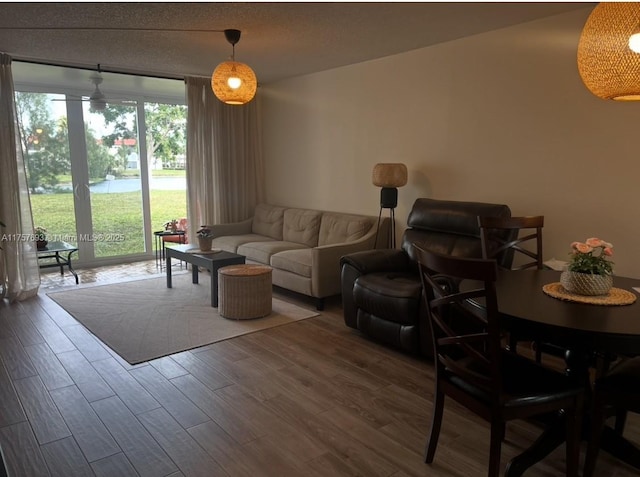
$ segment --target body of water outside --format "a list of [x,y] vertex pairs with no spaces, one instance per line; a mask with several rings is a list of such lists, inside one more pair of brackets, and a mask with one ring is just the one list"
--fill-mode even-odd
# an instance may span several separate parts
[[[91,193],[110,193],[133,192],[141,190],[141,182],[139,178],[132,178],[130,179],[121,179],[107,180],[90,186]],[[155,190],[186,190],[186,178],[182,177],[159,177],[150,179],[150,189]]]
[[[125,178],[123,179],[106,180],[89,186],[92,193],[112,193],[135,192],[141,190],[141,182],[139,178]],[[186,190],[186,177],[158,177],[150,179],[150,190]],[[60,190],[67,190],[71,193],[72,189],[71,184],[60,184],[56,187]]]

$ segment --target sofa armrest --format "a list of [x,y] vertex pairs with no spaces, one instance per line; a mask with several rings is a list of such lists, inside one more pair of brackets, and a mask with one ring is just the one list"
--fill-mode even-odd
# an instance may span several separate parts
[[366,250],[344,255],[341,259],[341,266],[348,264],[361,274],[365,274],[379,272],[395,272],[399,273],[414,272],[415,264],[403,250],[395,249],[376,249],[374,250]]
[[230,223],[225,224],[207,225],[208,228],[210,228],[214,237],[250,234],[252,230],[253,217],[240,222]]
[[338,294],[340,293],[340,260],[343,255],[356,251],[362,250],[363,245],[356,243],[343,243],[314,247],[311,252],[311,290],[313,296],[321,298]]

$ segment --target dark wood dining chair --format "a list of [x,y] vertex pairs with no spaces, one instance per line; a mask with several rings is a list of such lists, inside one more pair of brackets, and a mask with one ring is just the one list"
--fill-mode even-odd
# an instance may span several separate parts
[[[480,228],[483,258],[494,258],[505,252],[514,254],[511,270],[522,270],[530,268],[543,269],[543,251],[542,230],[544,226],[544,216],[508,217],[486,217],[478,216],[478,224]],[[511,229],[512,234],[501,234],[497,232]]]
[[640,414],[640,357],[624,359],[613,367],[607,374],[595,380],[593,392],[591,422],[591,434],[586,455],[583,473],[583,477],[592,477],[594,473],[602,435],[606,419],[610,413],[610,407],[613,407],[613,411],[616,417],[615,426],[615,432],[621,436],[624,430],[627,410]]
[[[512,266],[509,270],[544,269],[542,230],[544,226],[544,216],[524,216],[522,217],[478,217],[478,223],[480,228],[483,258],[494,258],[506,251],[512,254]],[[535,351],[536,361],[540,363],[542,359],[542,352],[544,351],[556,356],[564,356],[566,350],[552,344],[535,342],[533,346]],[[509,349],[515,352],[517,350],[518,336],[511,334],[509,338]],[[497,232],[511,230],[512,234],[501,234]]]
[[[495,260],[457,258],[428,251],[414,245],[424,291],[424,301],[432,329],[432,337],[435,354],[435,386],[433,411],[425,461],[430,464],[434,459],[442,422],[445,396],[448,396],[491,423],[488,477],[498,477],[500,470],[501,446],[507,421],[564,410],[566,421],[567,444],[566,448],[567,476],[577,476],[579,463],[579,450],[583,396],[583,388],[564,375],[502,348],[502,333],[495,286],[498,268]],[[469,333],[457,329],[458,320],[449,320],[451,316],[461,315],[477,323],[476,331]],[[477,289],[460,291],[455,284],[465,280],[478,281]]]

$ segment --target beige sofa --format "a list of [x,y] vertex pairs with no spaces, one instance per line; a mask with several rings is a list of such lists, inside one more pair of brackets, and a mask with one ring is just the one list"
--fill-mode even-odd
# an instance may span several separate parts
[[213,247],[245,256],[247,263],[257,263],[269,265],[273,268],[273,284],[317,299],[317,309],[323,309],[323,298],[341,293],[340,268],[340,258],[344,255],[374,248],[375,243],[379,249],[388,244],[388,218],[382,218],[376,241],[377,217],[259,204],[255,209],[253,217],[241,222],[209,226],[213,232]]

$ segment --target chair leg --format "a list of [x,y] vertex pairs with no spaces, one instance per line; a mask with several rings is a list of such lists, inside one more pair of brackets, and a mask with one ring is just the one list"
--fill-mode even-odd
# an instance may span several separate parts
[[616,408],[615,415],[615,422],[614,426],[615,432],[622,436],[625,427],[627,415],[627,410],[622,408]]
[[501,449],[502,442],[505,434],[505,422],[499,419],[494,419],[491,423],[490,452],[489,460],[488,477],[499,477],[500,473]]
[[444,394],[437,388],[434,397],[434,402],[429,440],[427,446],[425,460],[426,463],[431,463],[433,462],[440,432],[444,405]]
[[594,366],[596,371],[595,376],[596,379],[605,376],[608,372],[610,368],[612,362],[616,359],[615,355],[608,353],[594,353],[593,359],[595,366]]
[[509,343],[508,347],[509,351],[514,352],[512,353],[517,353],[517,345],[518,341],[516,336],[515,335],[511,333],[509,336]]
[[535,342],[534,344],[535,350],[535,360],[538,364],[542,363],[542,351],[541,346],[539,342]]
[[583,396],[577,396],[575,402],[574,407],[567,411],[566,420],[567,431],[566,450],[566,473],[567,477],[577,477],[579,469],[580,459],[581,430],[583,410]]
[[587,449],[583,473],[583,477],[591,477],[594,475],[595,467],[600,446],[600,442],[605,420],[605,405],[604,400],[597,392],[594,396],[593,409],[591,423],[591,434]]

